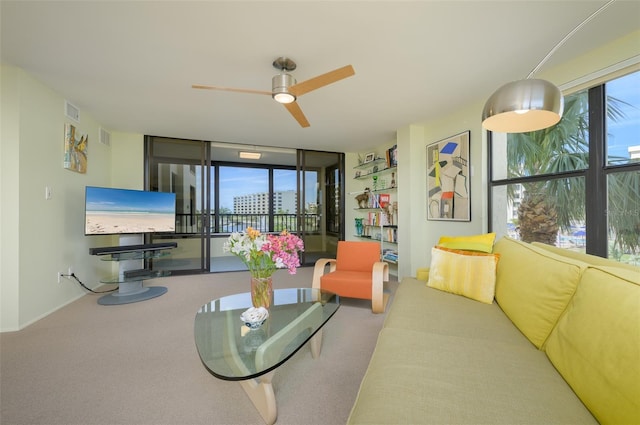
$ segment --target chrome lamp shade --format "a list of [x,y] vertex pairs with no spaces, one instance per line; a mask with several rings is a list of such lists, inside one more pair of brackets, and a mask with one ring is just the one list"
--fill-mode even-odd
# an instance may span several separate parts
[[548,81],[540,79],[526,79],[508,83],[498,89],[486,102],[482,114],[482,126],[490,131],[508,133],[519,133],[540,130],[554,125],[559,122],[562,116],[564,107],[564,99],[558,87]]

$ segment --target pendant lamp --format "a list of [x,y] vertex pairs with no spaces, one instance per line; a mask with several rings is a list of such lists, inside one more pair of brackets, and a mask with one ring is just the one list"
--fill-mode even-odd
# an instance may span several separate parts
[[499,88],[486,102],[482,114],[482,124],[485,129],[496,132],[511,133],[518,133],[534,131],[550,127],[559,122],[562,116],[564,105],[564,101],[561,91],[552,83],[545,80],[532,78],[537,71],[552,55],[560,47],[576,32],[598,14],[616,0],[611,0],[602,6],[577,26],[558,43],[553,48],[531,72],[526,79],[508,83]]

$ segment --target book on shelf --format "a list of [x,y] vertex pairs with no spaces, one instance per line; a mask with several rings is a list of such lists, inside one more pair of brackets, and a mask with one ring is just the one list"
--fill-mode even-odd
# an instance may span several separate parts
[[382,193],[376,194],[370,192],[367,204],[367,208],[385,208],[390,202],[390,194],[386,193]]
[[398,262],[398,255],[397,251],[389,249],[384,249],[383,252],[382,259],[385,261],[396,263]]
[[382,193],[378,195],[378,201],[380,208],[384,208],[389,204],[390,200],[390,195],[386,193]]
[[369,212],[365,220],[366,222],[365,224],[369,226],[384,226],[389,225],[388,217],[385,213],[381,212]]
[[397,243],[397,228],[393,228],[389,227],[391,228],[386,228],[386,241],[389,242],[393,243]]

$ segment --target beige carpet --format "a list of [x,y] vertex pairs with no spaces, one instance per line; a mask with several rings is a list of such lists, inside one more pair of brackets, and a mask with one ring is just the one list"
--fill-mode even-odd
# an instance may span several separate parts
[[[96,295],[88,295],[19,332],[0,334],[0,421],[1,425],[24,424],[263,424],[262,420],[239,384],[218,379],[208,373],[198,357],[193,338],[193,321],[200,306],[213,299],[249,289],[249,275],[245,272],[237,272],[156,279],[147,283],[168,287],[168,293],[152,300],[117,306],[99,306]],[[343,299],[342,306],[324,328],[322,352],[317,360],[312,359],[309,348],[305,346],[277,371],[273,380],[278,408],[278,424],[345,424],[386,315],[372,315],[369,302]],[[312,268],[301,268],[294,277],[281,270],[274,275],[274,287],[310,287]],[[389,282],[386,290],[393,294],[398,282]]]

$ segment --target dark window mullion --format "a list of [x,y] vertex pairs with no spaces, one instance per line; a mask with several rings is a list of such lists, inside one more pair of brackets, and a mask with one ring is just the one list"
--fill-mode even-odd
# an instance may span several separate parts
[[275,209],[274,200],[275,195],[274,188],[274,169],[270,166],[268,170],[269,185],[268,189],[269,193],[268,199],[269,205],[268,203],[269,219],[268,230],[273,233],[275,229],[275,221],[274,214],[276,213]]
[[607,258],[607,243],[608,239],[607,232],[607,182],[605,173],[603,172],[606,161],[605,154],[606,120],[606,99],[604,85],[600,85],[589,90],[589,168],[586,175],[585,211],[586,219],[586,253]]

